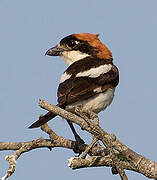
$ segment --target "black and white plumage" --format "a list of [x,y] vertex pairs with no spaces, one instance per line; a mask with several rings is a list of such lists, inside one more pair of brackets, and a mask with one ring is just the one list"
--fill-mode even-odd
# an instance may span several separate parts
[[[90,110],[96,113],[98,113],[103,110],[108,106],[109,106],[113,99],[116,86],[118,85],[119,79],[119,75],[117,67],[113,63],[112,54],[104,44],[98,39],[98,35],[86,33],[82,33],[80,34],[73,34],[64,38],[60,42],[56,47],[52,48],[46,52],[46,55],[55,56],[61,56],[69,66],[63,74],[62,74],[57,94],[58,98],[58,102],[57,106],[73,112],[73,107],[78,105],[82,107]],[[32,124],[29,128],[36,128],[47,122],[56,116],[54,113],[48,112],[47,114],[39,118],[39,120]]]

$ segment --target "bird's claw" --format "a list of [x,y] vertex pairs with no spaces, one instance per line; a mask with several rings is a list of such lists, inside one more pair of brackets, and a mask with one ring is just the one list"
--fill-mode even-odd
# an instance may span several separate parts
[[76,139],[73,149],[74,153],[79,153],[78,157],[83,151],[81,147],[81,145],[85,144],[86,143],[82,140],[84,139],[82,139],[78,136],[74,138]]

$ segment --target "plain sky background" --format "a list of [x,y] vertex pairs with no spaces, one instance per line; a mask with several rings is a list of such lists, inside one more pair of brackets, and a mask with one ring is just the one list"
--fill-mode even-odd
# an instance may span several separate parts
[[[58,57],[50,57],[44,56],[45,52],[51,47],[55,45],[64,37],[72,33],[80,33],[84,32],[99,33],[103,43],[107,45],[113,54],[115,66],[118,66],[120,73],[120,83],[116,91],[114,100],[110,107],[99,115],[101,126],[109,133],[113,133],[124,143],[137,152],[152,160],[157,161],[156,129],[157,125],[157,82],[156,78],[157,56],[157,0],[81,0],[77,1],[71,0],[62,1],[58,0],[0,0],[0,102],[0,114],[1,118],[0,135],[0,141],[26,141],[36,139],[40,137],[48,138],[40,129],[35,129],[31,130],[27,128],[33,121],[37,120],[38,116],[45,111],[38,106],[39,97],[56,105],[56,93],[61,74],[66,68],[65,63]],[[16,173],[9,179],[13,180],[44,179],[48,180],[53,179],[66,179],[73,180],[88,179],[92,180],[99,179],[120,179],[120,177],[111,175],[111,168],[90,168],[72,171],[67,165],[67,160],[75,154],[71,150],[55,148],[51,153],[48,149],[39,149],[23,154],[17,162]],[[66,122],[59,117],[49,123],[58,134],[68,138],[74,139],[70,130]],[[0,159],[0,176],[3,176],[8,167],[8,163],[4,160],[5,155],[13,153],[13,151],[1,152]],[[127,172],[129,179],[135,179],[142,180],[147,178],[134,172]],[[80,135],[89,143],[91,139],[88,133],[82,131],[78,128]]]

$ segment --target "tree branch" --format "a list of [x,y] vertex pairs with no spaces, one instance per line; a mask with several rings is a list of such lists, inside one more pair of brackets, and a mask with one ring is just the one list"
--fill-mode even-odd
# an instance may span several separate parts
[[[89,156],[84,159],[79,157],[74,157],[70,158],[68,164],[70,168],[75,169],[83,168],[88,167],[99,167],[101,166],[112,167],[113,174],[119,174],[122,180],[127,180],[127,177],[125,173],[124,169],[128,170],[135,171],[144,175],[149,178],[157,179],[157,163],[146,158],[135,152],[129,148],[117,139],[115,135],[109,134],[103,130],[100,126],[95,124],[86,117],[82,118],[76,115],[66,111],[56,106],[52,105],[45,101],[40,100],[39,105],[43,108],[56,114],[80,126],[80,127],[88,132],[103,143],[105,147],[99,146],[91,146],[91,150],[87,144],[80,144],[79,148],[83,153],[86,149],[90,149],[89,153],[88,151]],[[59,136],[45,123],[40,129],[49,135],[49,139],[39,138],[35,140],[24,142],[0,142],[0,151],[7,150],[14,150],[14,154],[6,156],[6,159],[9,163],[9,167],[5,175],[0,180],[5,180],[14,173],[16,167],[17,159],[25,152],[31,151],[31,150],[39,148],[47,148],[50,150],[56,147],[67,148],[73,150],[75,146],[75,141]]]
[[[157,178],[157,162],[152,161],[137,153],[132,150],[125,145],[116,138],[115,135],[111,135],[106,132],[100,127],[91,122],[84,122],[84,120],[76,115],[66,111],[56,106],[52,105],[47,102],[41,99],[39,103],[42,108],[52,112],[59,115],[60,116],[77,124],[82,128],[87,131],[93,135],[98,139],[101,140],[106,147],[110,147],[113,148],[116,153],[118,153],[117,156],[121,162],[122,161],[125,162],[125,161],[129,162],[131,169],[129,169],[127,170],[132,170],[142,174],[149,178]],[[125,169],[129,168],[124,166],[123,168]]]
[[[9,162],[9,167],[6,173],[2,178],[1,176],[1,180],[5,180],[13,174],[15,170],[16,166],[16,160],[25,152],[32,151],[30,150],[41,148],[48,148],[50,151],[52,148],[59,147],[70,149],[74,149],[75,141],[69,140],[57,135],[55,132],[53,132],[51,128],[46,124],[45,124],[40,128],[49,135],[50,139],[45,139],[41,137],[35,140],[24,142],[0,142],[0,151],[7,150],[14,150],[14,153],[11,155],[7,155],[5,159]],[[100,147],[98,148],[93,148],[90,150],[90,154],[95,155],[99,154],[98,153],[102,155],[102,156],[105,155],[106,151],[104,148]],[[79,147],[80,151],[84,151],[88,146],[87,144],[80,144]]]

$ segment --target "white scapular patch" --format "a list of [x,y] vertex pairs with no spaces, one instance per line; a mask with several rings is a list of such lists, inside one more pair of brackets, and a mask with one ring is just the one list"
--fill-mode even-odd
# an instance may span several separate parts
[[102,92],[102,88],[100,87],[96,88],[92,91],[99,93]]
[[102,74],[109,72],[111,70],[112,66],[111,64],[104,64],[106,65],[102,65],[98,67],[89,69],[89,70],[82,72],[79,73],[75,76],[78,77],[89,77],[94,78],[98,77]]
[[61,56],[65,62],[69,65],[70,65],[75,62],[79,60],[89,56],[89,55],[85,53],[80,53],[82,52],[74,50],[72,51],[66,51],[62,52],[62,55]]
[[60,82],[61,83],[62,83],[71,77],[71,75],[66,73],[67,72],[64,72],[61,77]]

